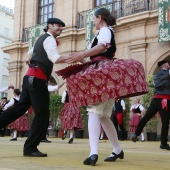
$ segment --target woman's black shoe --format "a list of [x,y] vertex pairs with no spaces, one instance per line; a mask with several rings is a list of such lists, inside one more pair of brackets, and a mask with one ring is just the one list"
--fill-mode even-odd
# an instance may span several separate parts
[[73,142],[73,138],[70,138],[69,142],[68,143],[72,144]]
[[120,159],[124,159],[124,154],[123,149],[118,155],[113,152],[112,153],[113,156],[107,158],[103,161],[109,162],[110,161],[114,161],[119,158]]
[[11,139],[9,140],[11,141],[17,141],[17,138],[13,138]]
[[63,141],[66,137],[67,136],[67,132],[65,132],[62,137],[62,139]]
[[95,166],[95,165],[98,160],[98,155],[96,154],[91,155],[88,159],[87,157],[86,161],[85,159],[83,163],[86,165],[90,165]]

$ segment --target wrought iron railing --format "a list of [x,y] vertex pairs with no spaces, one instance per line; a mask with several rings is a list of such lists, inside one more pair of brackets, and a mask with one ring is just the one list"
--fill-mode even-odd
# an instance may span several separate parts
[[[116,17],[114,18],[119,18],[124,17],[130,15],[131,15],[145,11],[148,11],[158,9],[158,0],[118,0],[108,4],[111,10],[111,13]],[[88,11],[82,11],[84,12],[79,12],[78,15],[77,24],[77,28],[82,28],[86,26],[86,12]]]
[[46,24],[47,23],[42,23],[44,24],[38,24],[34,26],[26,28],[23,29],[22,36],[22,42],[28,42],[30,38],[31,37],[36,36],[33,34],[36,34],[36,29],[39,29],[38,33],[41,34],[42,33],[44,28],[45,28]]
[[[139,13],[144,11],[155,10],[153,9],[158,9],[158,0],[117,0],[113,2],[108,4],[112,12],[111,13],[117,18],[118,18],[134,14]],[[78,13],[77,24],[77,29],[86,27],[86,15],[87,11],[83,11],[83,12]],[[22,40],[22,42],[28,42],[29,38],[30,30],[34,28],[34,27],[31,27],[23,29]],[[36,28],[37,26],[40,27],[44,25],[44,24],[35,25]]]

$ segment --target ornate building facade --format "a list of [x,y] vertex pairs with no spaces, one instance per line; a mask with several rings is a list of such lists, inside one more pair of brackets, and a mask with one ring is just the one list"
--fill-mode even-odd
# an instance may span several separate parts
[[[64,54],[66,55],[72,52],[79,51],[84,51],[86,48],[86,44],[91,38],[92,24],[89,20],[92,11],[96,8],[106,4],[111,13],[117,18],[117,24],[114,28],[117,47],[116,57],[125,59],[130,58],[140,61],[143,65],[145,69],[146,75],[153,74],[158,71],[157,62],[163,59],[170,59],[170,41],[158,42],[159,36],[158,9],[158,0],[28,0],[15,0],[14,29],[12,44],[5,47],[3,47],[3,51],[10,54],[11,58],[9,64],[9,84],[13,84],[16,88],[21,88],[22,79],[28,67],[25,63],[26,59],[26,54],[30,46],[31,47],[36,36],[42,33],[43,23],[46,22],[48,17],[56,17],[61,19],[67,24],[61,35],[57,38],[59,43],[58,49],[60,54]],[[55,71],[65,67],[66,64],[58,64],[54,66],[52,74],[53,80],[59,85],[63,80],[55,74]],[[64,87],[59,90],[59,94],[61,94],[65,87]],[[165,0],[160,0],[160,2],[167,1]]]

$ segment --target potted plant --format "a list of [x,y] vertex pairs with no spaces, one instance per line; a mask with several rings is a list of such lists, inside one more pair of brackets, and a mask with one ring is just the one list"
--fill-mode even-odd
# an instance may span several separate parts
[[51,129],[49,129],[49,136],[51,137],[55,137],[57,136],[57,132],[60,130],[61,130],[60,114],[63,107],[63,104],[61,102],[61,96],[57,94],[54,94],[50,95],[50,106],[49,104],[50,113]]
[[[154,139],[154,142],[157,138],[156,126],[157,124],[157,116],[155,116],[149,120],[146,125],[147,136],[147,140],[153,141]],[[146,111],[147,110],[153,97],[154,93],[154,88],[153,75],[149,75],[151,76],[148,76],[147,80],[149,88],[149,93],[143,96],[143,100]]]
[[147,136],[147,140],[150,141],[156,141],[157,139],[157,132],[155,132],[157,121],[156,117],[154,117],[148,121],[146,125]]
[[85,134],[83,133],[87,131],[88,117],[86,109],[86,107],[81,107],[81,115],[83,127],[82,129],[79,129],[75,131],[75,138],[83,138],[84,135]]

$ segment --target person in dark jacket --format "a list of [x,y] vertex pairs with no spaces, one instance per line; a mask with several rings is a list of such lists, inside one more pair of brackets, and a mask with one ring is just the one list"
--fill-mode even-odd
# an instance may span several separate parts
[[33,53],[32,57],[30,61],[29,68],[26,74],[23,79],[22,91],[21,95],[20,100],[15,106],[11,107],[5,111],[0,115],[0,128],[6,126],[23,115],[29,108],[32,104],[35,114],[35,116],[33,120],[31,128],[30,133],[24,145],[23,154],[25,156],[43,157],[47,157],[47,155],[39,151],[37,147],[42,139],[42,136],[45,131],[48,124],[49,118],[49,102],[48,81],[52,72],[53,66],[56,62],[56,64],[64,62],[68,56],[62,56],[58,54],[57,46],[56,41],[56,37],[60,35],[62,31],[65,24],[64,22],[57,18],[49,18],[47,22],[47,32],[41,36],[39,38],[36,42],[34,46]]
[[160,149],[163,149],[170,150],[170,147],[168,143],[167,144],[168,138],[169,123],[170,117],[169,111],[170,107],[170,65],[169,61],[165,60],[161,60],[163,61],[158,62],[158,65],[161,69],[158,73],[154,75],[154,83],[155,89],[154,96],[146,113],[139,123],[137,128],[132,138],[132,141],[135,142],[137,141],[137,138],[141,133],[144,127],[149,120],[159,111],[160,113],[162,123],[161,136],[161,142]]

